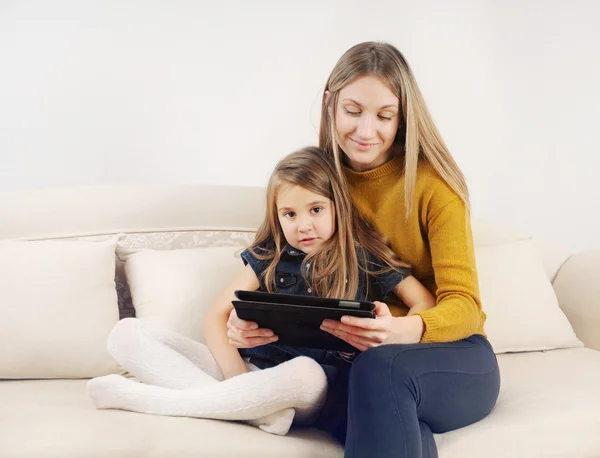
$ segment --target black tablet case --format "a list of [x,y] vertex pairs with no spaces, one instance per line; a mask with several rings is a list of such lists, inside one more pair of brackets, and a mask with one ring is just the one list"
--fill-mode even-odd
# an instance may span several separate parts
[[255,291],[243,291],[239,290],[235,292],[237,300],[232,301],[238,317],[244,320],[256,322],[262,328],[271,329],[279,338],[276,344],[284,345],[351,352],[359,351],[344,341],[320,329],[321,322],[326,318],[340,321],[341,316],[348,315],[362,317],[375,318],[374,303],[366,301],[355,301],[296,295],[288,295]]

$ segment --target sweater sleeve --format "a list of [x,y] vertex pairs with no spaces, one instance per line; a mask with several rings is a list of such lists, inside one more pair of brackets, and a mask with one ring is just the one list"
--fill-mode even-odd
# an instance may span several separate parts
[[428,216],[427,232],[436,284],[436,306],[426,311],[417,313],[425,322],[425,331],[420,342],[448,342],[460,340],[476,333],[480,330],[485,319],[481,305],[469,212],[460,197],[456,197]]

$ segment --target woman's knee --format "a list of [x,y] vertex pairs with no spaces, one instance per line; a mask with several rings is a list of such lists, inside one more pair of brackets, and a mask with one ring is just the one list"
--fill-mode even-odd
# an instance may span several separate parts
[[386,387],[393,380],[395,386],[400,386],[404,383],[409,383],[412,377],[412,372],[410,366],[410,350],[404,351],[397,348],[391,345],[385,345],[369,349],[361,353],[353,362],[350,374],[350,386],[358,388],[361,390],[367,389],[372,393]]

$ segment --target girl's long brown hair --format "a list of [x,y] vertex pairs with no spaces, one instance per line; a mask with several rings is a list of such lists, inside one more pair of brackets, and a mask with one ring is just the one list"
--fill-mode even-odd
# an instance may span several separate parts
[[420,157],[428,161],[439,175],[468,206],[469,197],[466,180],[446,146],[433,121],[410,67],[401,52],[391,44],[375,42],[365,42],[350,48],[338,61],[326,83],[325,91],[329,93],[329,97],[323,97],[319,138],[319,145],[334,158],[337,170],[341,174],[342,152],[339,147],[336,137],[335,116],[340,90],[359,77],[373,75],[382,79],[399,99],[400,123],[394,144],[394,151],[404,151],[405,160],[405,197],[406,219],[412,213],[418,162]]
[[[335,231],[331,238],[324,243],[322,248],[317,252],[309,254],[303,259],[302,272],[306,272],[306,264],[311,266],[305,279],[317,296],[350,299],[355,299],[358,287],[359,269],[369,273],[377,273],[400,269],[408,266],[399,260],[383,237],[370,227],[355,208],[345,185],[337,172],[332,157],[318,147],[308,147],[291,154],[280,161],[272,174],[267,187],[267,201],[265,218],[258,230],[254,241],[250,249],[258,259],[271,261],[263,276],[263,281],[269,292],[276,291],[275,271],[283,250],[287,244],[277,216],[277,195],[283,186],[295,185],[332,200],[335,216]],[[376,265],[368,260],[364,249],[384,261],[384,265]]]

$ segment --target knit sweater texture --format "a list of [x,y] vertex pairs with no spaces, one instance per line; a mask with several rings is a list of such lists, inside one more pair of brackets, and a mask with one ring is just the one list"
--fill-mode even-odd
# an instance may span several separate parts
[[[484,327],[486,317],[481,305],[469,211],[464,202],[435,171],[427,161],[420,161],[418,166],[413,210],[409,218],[405,218],[405,198],[404,156],[397,156],[381,166],[365,172],[358,172],[345,168],[345,173],[355,205],[366,220],[389,240],[394,251],[401,260],[411,265],[414,275],[436,298],[436,307],[417,314],[424,320],[425,331],[421,339],[423,343],[456,341],[478,333],[485,336]],[[403,316],[409,310],[399,302],[388,304],[393,316]]]

